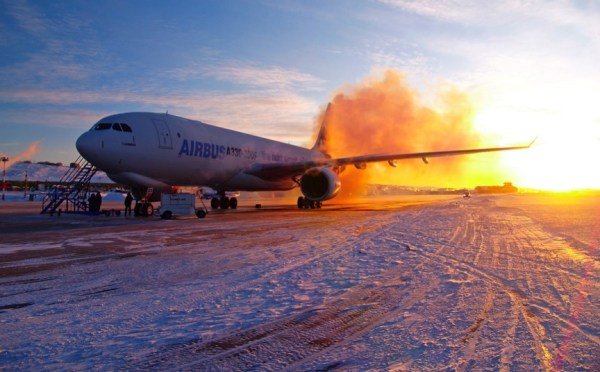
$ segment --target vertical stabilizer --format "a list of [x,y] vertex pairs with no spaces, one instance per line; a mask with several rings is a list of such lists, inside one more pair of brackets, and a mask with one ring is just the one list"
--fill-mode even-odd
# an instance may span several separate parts
[[320,130],[315,143],[312,149],[314,151],[319,151],[328,156],[326,149],[327,150],[326,146],[327,142],[327,126],[328,120],[330,113],[331,103],[329,103],[325,112],[323,118],[321,125]]

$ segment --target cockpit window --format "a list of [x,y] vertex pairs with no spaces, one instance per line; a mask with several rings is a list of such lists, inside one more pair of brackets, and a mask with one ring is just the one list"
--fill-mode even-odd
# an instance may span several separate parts
[[112,125],[109,123],[97,123],[94,127],[93,129],[96,130],[106,130],[110,129]]
[[106,130],[110,129],[121,132],[127,132],[131,133],[132,132],[132,128],[127,124],[123,123],[98,123],[93,126],[91,130]]

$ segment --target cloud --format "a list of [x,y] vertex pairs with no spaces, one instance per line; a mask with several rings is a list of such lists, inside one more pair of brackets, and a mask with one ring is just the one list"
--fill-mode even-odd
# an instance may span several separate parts
[[221,81],[233,83],[251,87],[257,87],[269,89],[289,89],[293,88],[310,90],[321,89],[323,81],[315,76],[296,70],[283,68],[279,66],[261,67],[257,66],[252,63],[234,62],[226,62],[221,64],[203,65],[195,65],[174,69],[166,74],[179,80],[200,79],[213,78]]
[[404,71],[408,75],[412,77],[417,76],[423,76],[428,74],[430,69],[431,64],[428,57],[415,45],[404,40],[392,37],[370,40],[366,43],[358,50],[353,51],[353,54],[363,55],[374,64],[375,68],[385,69],[394,68]]
[[37,9],[42,5],[35,6],[24,0],[7,3],[7,14],[13,18],[18,26],[17,28],[4,29],[8,35],[3,35],[7,40],[2,45],[4,53],[12,53],[14,49],[20,50],[25,49],[27,53],[17,53],[17,59],[1,64],[0,73],[0,79],[13,87],[66,86],[73,84],[80,84],[94,77],[105,75],[107,71],[113,71],[117,63],[112,57],[111,64],[112,70],[106,69],[109,59],[102,53],[102,49],[95,38],[93,28],[90,24],[90,20],[73,13],[70,8],[62,8],[63,4],[48,3],[43,12]]
[[[380,50],[374,49],[375,55],[397,55],[412,50],[425,56],[423,76],[435,77],[443,82],[452,82],[473,93],[481,94],[483,99],[501,100],[505,102],[511,97],[509,105],[539,109],[565,106],[560,102],[572,101],[576,95],[582,106],[589,105],[590,98],[598,95],[598,83],[600,76],[596,63],[600,58],[600,27],[597,22],[600,6],[592,2],[582,3],[563,1],[508,1],[496,2],[464,1],[432,1],[382,0],[381,2],[399,11],[395,15],[408,13],[423,16],[416,21],[419,27],[408,31],[413,48],[408,40],[403,47],[381,44]],[[418,66],[416,70],[407,69],[412,80],[419,73]],[[389,28],[384,30],[393,36],[404,26],[397,29]],[[399,60],[392,60],[392,67],[403,66]]]
[[409,12],[424,16],[441,19],[450,20],[466,19],[469,6],[464,4],[459,7],[455,1],[447,1],[441,0],[437,1],[433,0],[424,0],[420,1],[410,0],[379,0],[383,3],[403,10]]
[[291,91],[255,91],[240,93],[212,92],[178,93],[165,95],[148,93],[144,94],[124,91],[86,91],[30,89],[0,90],[0,101],[36,105],[36,107],[24,111],[17,109],[5,109],[3,113],[4,120],[17,124],[34,124],[52,127],[81,127],[86,128],[104,116],[115,113],[98,110],[75,109],[69,106],[88,106],[107,107],[125,104],[129,107],[136,107],[135,111],[168,111],[172,114],[191,118],[236,130],[245,131],[258,135],[280,140],[291,141],[297,144],[303,143],[309,138],[314,114],[318,111],[318,103]]
[[[382,3],[407,12],[442,21],[485,26],[498,25],[514,25],[521,22],[525,19],[548,22],[554,24],[564,25],[583,26],[587,25],[591,26],[595,17],[593,13],[598,11],[591,2],[587,8],[583,5],[577,6],[575,2],[561,1],[531,0],[531,1],[510,0],[494,2],[487,2],[475,0],[378,0]],[[524,24],[523,27],[531,27],[531,24]]]
[[100,118],[113,112],[98,110],[91,110],[56,107],[35,107],[25,110],[13,109],[9,108],[3,110],[3,121],[12,125],[23,126],[28,126],[33,125],[38,126],[42,126],[50,128],[67,128],[84,130],[89,128]]
[[4,3],[8,14],[12,16],[17,22],[19,26],[30,34],[36,36],[42,36],[46,33],[48,29],[46,21],[42,13],[38,12],[36,8],[32,6],[26,0],[19,0],[15,1],[9,1]]

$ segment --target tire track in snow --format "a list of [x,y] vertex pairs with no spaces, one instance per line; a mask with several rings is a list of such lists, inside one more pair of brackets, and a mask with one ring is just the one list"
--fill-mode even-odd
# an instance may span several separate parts
[[[424,213],[420,216],[432,221],[427,230],[435,231],[433,239],[416,231],[402,231],[402,240],[416,246],[416,253],[451,269],[457,269],[482,280],[493,288],[497,299],[502,293],[510,304],[510,321],[507,328],[509,334],[519,338],[518,343],[528,342],[517,331],[525,326],[535,347],[535,353],[538,365],[548,370],[552,365],[551,350],[555,350],[556,344],[548,338],[545,326],[553,326],[556,322],[551,321],[542,309],[553,315],[549,318],[557,317],[562,327],[574,330],[597,345],[599,338],[578,326],[571,327],[572,322],[557,314],[569,314],[569,301],[564,299],[574,295],[566,283],[581,280],[581,273],[552,256],[552,252],[563,248],[555,247],[558,238],[549,234],[527,217],[515,215],[519,210],[504,208],[494,208],[491,214],[489,205],[484,209],[479,205],[468,205],[457,209],[458,214],[448,210],[455,218],[452,225],[441,222],[436,225],[436,219]],[[516,346],[510,342],[500,353],[500,360],[508,361]],[[486,323],[479,316],[467,330],[467,334],[473,330],[479,331]],[[495,318],[503,316],[504,308],[492,308],[491,312]],[[390,243],[398,240],[391,229],[386,238]],[[564,333],[560,329],[555,332]]]
[[[370,284],[368,288],[356,287],[347,289],[324,304],[280,320],[273,321],[227,335],[207,340],[198,337],[193,340],[159,350],[147,360],[137,364],[133,364],[133,368],[172,368],[218,370],[241,370],[257,368],[269,370],[285,368],[300,368],[329,350],[351,342],[364,333],[391,317],[398,317],[398,312],[409,309],[422,300],[440,284],[436,279],[415,283],[404,283],[401,266],[390,264],[387,270],[368,280],[372,283],[387,283],[385,284]],[[352,224],[353,237],[348,238],[347,245],[363,251],[363,239],[370,239],[370,234],[379,234],[381,229],[393,223],[383,217],[379,219],[371,219],[370,225]],[[296,264],[304,266],[312,266],[334,256],[342,258],[350,252],[345,245],[323,252],[319,255]],[[376,240],[365,245],[377,244]],[[411,285],[416,284],[417,290]]]
[[[502,218],[487,214],[485,220],[478,222],[488,226],[483,237],[487,246],[481,245],[479,239],[468,234],[478,234],[479,229],[469,227],[468,217],[466,229],[462,227],[455,228],[451,236],[451,245],[439,239],[430,242],[439,248],[435,251],[417,250],[418,254],[439,263],[476,276],[509,296],[513,305],[514,321],[520,320],[528,329],[535,347],[536,357],[542,367],[547,370],[552,368],[552,355],[547,345],[548,339],[545,328],[533,309],[544,308],[562,323],[578,331],[581,335],[594,343],[598,344],[598,338],[556,314],[568,313],[568,304],[564,299],[567,292],[564,282],[553,279],[556,275],[555,269],[562,274],[558,277],[571,281],[575,274],[573,270],[565,269],[558,261],[554,264],[543,256],[540,251],[532,242],[555,242],[554,238],[541,230],[527,218],[515,218],[511,215]],[[453,255],[451,250],[471,251],[473,247],[476,253],[472,261],[468,259],[469,255]],[[512,345],[503,349],[501,358],[506,362],[512,353]],[[479,330],[485,321],[478,318],[469,329],[468,334],[473,330]],[[509,334],[515,335],[517,324],[513,323],[509,328]],[[563,305],[556,311],[549,310],[558,303]],[[418,236],[422,244],[427,244],[428,240]],[[517,252],[508,252],[509,247],[516,248]],[[511,228],[514,223],[520,224],[519,228]],[[505,234],[507,230],[514,230],[514,234]],[[505,278],[501,272],[507,273]],[[558,300],[553,300],[549,296]]]
[[[521,314],[521,318],[526,324],[533,338],[537,358],[544,366],[551,367],[551,362],[549,359],[550,354],[544,343],[545,332],[543,327],[529,307],[527,303],[523,301],[524,296],[518,296],[517,293],[510,283],[505,282],[502,278],[481,270],[469,263],[446,256],[439,256],[435,253],[418,251],[423,257],[442,265],[473,275],[491,286],[495,291],[499,290],[509,295],[518,312]],[[468,341],[473,337],[472,333],[479,330],[485,323],[485,317],[478,317],[473,325],[468,328],[466,335],[460,341]],[[474,344],[467,343],[466,356],[473,357]],[[486,317],[490,315],[491,308],[487,308],[488,300],[486,295],[486,300],[482,312]]]
[[[238,281],[222,283],[218,272],[214,272],[210,281],[195,281],[202,287],[186,290],[186,296],[178,297],[170,296],[162,299],[163,305],[154,304],[144,311],[136,311],[131,319],[124,319],[121,325],[128,330],[127,336],[136,337],[143,336],[144,328],[157,328],[152,324],[166,315],[178,317],[177,313],[181,313],[181,323],[177,320],[168,327],[162,326],[160,331],[155,335],[159,339],[178,329],[182,332],[186,324],[204,324],[202,338],[211,333],[211,324],[218,325],[223,317],[228,318],[231,327],[236,318],[244,314],[240,313],[247,310],[247,317],[254,313],[251,307],[237,307],[233,309],[237,314],[229,312],[221,314],[226,308],[213,312],[207,306],[221,303],[220,299],[251,291],[261,298],[279,302],[271,304],[273,309],[284,314],[303,304],[305,299],[279,298],[277,294],[268,292],[264,284],[273,283],[279,286],[282,280],[292,282],[282,283],[286,288],[298,277],[290,275],[296,272],[303,272],[332,266],[334,270],[336,261],[342,261],[359,246],[363,235],[377,229],[378,225],[389,223],[382,218],[372,218],[369,224],[356,223],[361,219],[344,216],[328,216],[324,219],[316,219],[309,224],[346,237],[345,244],[339,244],[340,238],[332,239],[317,234],[303,237],[301,243],[302,249],[292,249],[292,245],[300,244],[293,241],[280,241],[278,245],[270,244],[265,248],[281,250],[292,255],[284,261],[276,258],[277,265],[272,265],[267,257],[262,260],[255,250],[249,253],[257,263],[246,268],[233,267],[227,268],[227,262],[249,262],[245,256],[220,259],[219,271],[235,270]],[[233,255],[244,252],[246,247],[243,243],[248,241],[261,242],[263,237],[269,237],[271,229],[262,224],[251,225],[248,233],[237,231],[235,226],[215,233],[224,237],[237,248],[228,254]],[[193,243],[176,246],[178,252],[186,252],[192,260],[198,253]],[[286,232],[292,236],[306,230],[306,226],[298,227],[288,221]],[[202,256],[222,255],[223,246],[209,248]],[[253,324],[260,320],[260,315],[252,320],[239,318],[240,324]],[[340,272],[336,279],[344,282],[344,273]],[[328,225],[335,225],[337,229],[327,229]],[[274,317],[265,312],[266,319]],[[211,286],[213,279],[220,283]],[[205,235],[201,241],[209,241]],[[346,291],[345,287],[337,290]]]
[[469,327],[467,332],[460,340],[460,342],[467,344],[467,350],[466,355],[470,356],[474,354],[475,346],[477,339],[477,333],[482,325],[487,319],[492,308],[493,304],[493,299],[494,295],[489,283],[486,286],[486,294],[483,307],[479,315],[473,324]]
[[370,288],[356,288],[326,304],[282,319],[207,341],[196,340],[161,350],[144,362],[131,366],[137,368],[221,370],[246,370],[259,369],[263,370],[296,369],[315,359],[326,350],[349,343],[366,332],[422,300],[439,283],[431,282],[417,292],[406,283]]

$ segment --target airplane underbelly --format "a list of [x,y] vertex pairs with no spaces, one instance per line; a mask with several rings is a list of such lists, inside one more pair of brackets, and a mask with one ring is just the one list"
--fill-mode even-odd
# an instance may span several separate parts
[[255,176],[250,175],[243,173],[241,173],[217,186],[217,189],[232,191],[258,191],[289,190],[297,186],[298,185],[291,180],[277,181],[266,181]]

